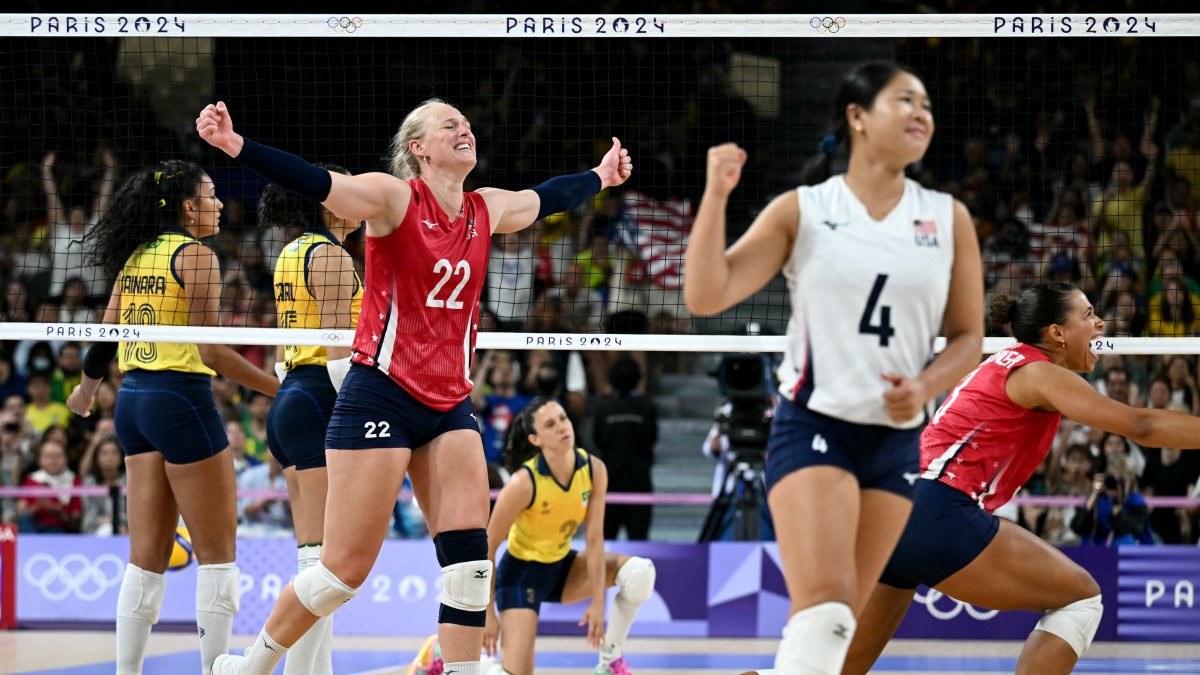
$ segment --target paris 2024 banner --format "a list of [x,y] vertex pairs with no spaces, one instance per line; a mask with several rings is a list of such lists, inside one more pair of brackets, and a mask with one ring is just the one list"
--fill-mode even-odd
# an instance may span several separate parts
[[[642,608],[633,629],[634,635],[740,637],[778,637],[790,610],[775,544],[719,542],[707,544],[612,542],[610,549],[653,559],[658,570],[655,594]],[[1200,610],[1194,590],[1200,582],[1200,547],[1067,548],[1063,551],[1090,571],[1102,589],[1106,610],[1096,639],[1132,641],[1196,641],[1200,631]],[[122,537],[98,538],[75,535],[20,535],[17,542],[17,621],[24,625],[112,623],[129,543]],[[425,635],[435,631],[441,575],[430,541],[388,540],[358,596],[336,614],[339,635]],[[1030,612],[997,612],[972,606],[921,587],[897,636],[911,638],[1024,639],[1040,617]],[[256,633],[296,567],[296,547],[291,540],[246,538],[237,542],[242,594],[235,632]],[[168,575],[161,617],[162,622],[194,622],[195,564]],[[578,634],[583,605],[544,605],[541,616],[543,634]]]

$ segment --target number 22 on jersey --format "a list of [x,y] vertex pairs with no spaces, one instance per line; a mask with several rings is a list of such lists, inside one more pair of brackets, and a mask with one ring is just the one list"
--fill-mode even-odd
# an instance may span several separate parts
[[[454,310],[464,308],[464,303],[457,298],[470,279],[471,270],[470,265],[465,259],[453,264],[447,259],[443,258],[436,262],[433,269],[433,274],[441,277],[429,293],[425,303],[427,307],[450,309]],[[444,300],[441,296],[444,288],[452,278],[462,276],[457,284]]]

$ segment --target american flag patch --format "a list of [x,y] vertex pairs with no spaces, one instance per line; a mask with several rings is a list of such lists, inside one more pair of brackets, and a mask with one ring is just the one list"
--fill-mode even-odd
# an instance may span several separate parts
[[916,235],[921,235],[936,236],[937,232],[937,225],[935,220],[918,220],[913,221],[914,233]]

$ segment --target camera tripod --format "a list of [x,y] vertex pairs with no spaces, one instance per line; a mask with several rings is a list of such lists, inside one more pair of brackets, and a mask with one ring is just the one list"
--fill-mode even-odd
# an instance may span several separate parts
[[774,540],[774,530],[766,499],[766,491],[763,476],[764,450],[760,449],[739,449],[731,462],[720,492],[713,501],[699,535],[699,542],[724,540],[747,541]]

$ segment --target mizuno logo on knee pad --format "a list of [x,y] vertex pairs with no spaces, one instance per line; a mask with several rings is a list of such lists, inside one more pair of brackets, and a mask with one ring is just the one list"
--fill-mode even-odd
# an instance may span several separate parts
[[485,569],[481,570],[475,570],[475,579],[484,579],[488,578],[488,570]]

